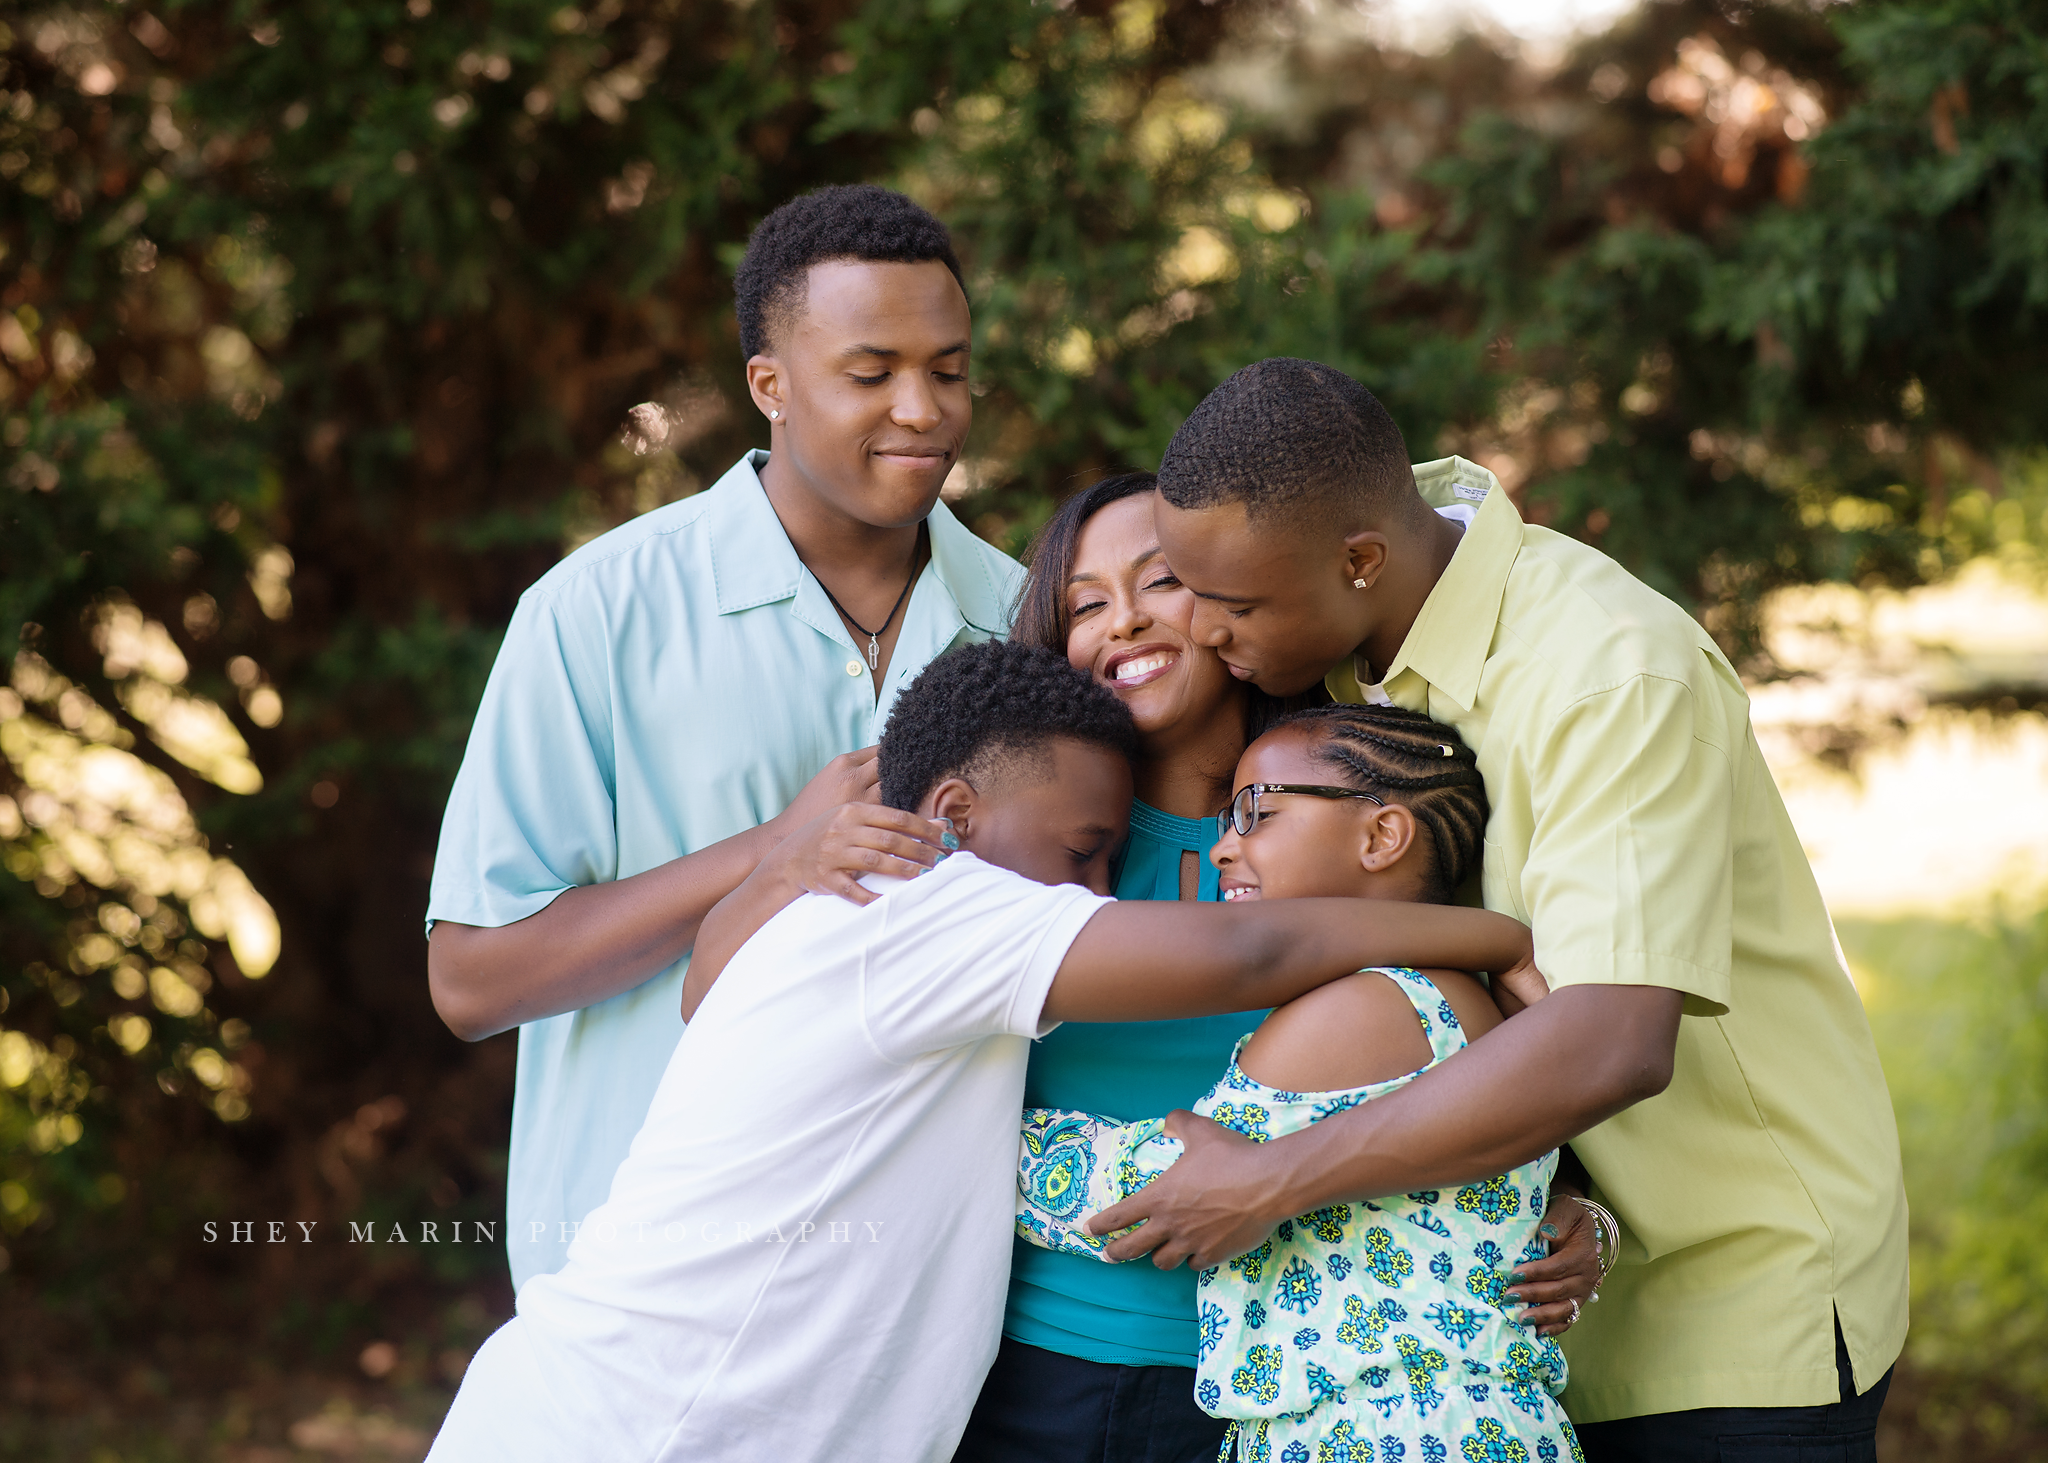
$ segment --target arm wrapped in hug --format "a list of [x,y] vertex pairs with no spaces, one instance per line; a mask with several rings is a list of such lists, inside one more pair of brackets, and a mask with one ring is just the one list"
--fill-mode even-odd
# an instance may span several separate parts
[[1125,1231],[1097,1237],[1082,1226],[1096,1211],[1129,1197],[1167,1169],[1182,1152],[1182,1142],[1163,1133],[1163,1118],[1124,1123],[1085,1113],[1035,1107],[1024,1111],[1018,1161],[1017,1233],[1040,1248],[1104,1259],[1103,1248]]

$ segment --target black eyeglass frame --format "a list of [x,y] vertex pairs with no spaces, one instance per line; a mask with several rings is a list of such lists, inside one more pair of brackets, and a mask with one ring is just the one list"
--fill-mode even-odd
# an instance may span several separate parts
[[1256,805],[1258,796],[1269,793],[1304,795],[1332,799],[1362,799],[1385,808],[1386,802],[1376,795],[1358,789],[1326,785],[1254,783],[1239,789],[1227,807],[1216,815],[1219,839],[1227,832],[1235,831],[1240,838],[1246,837],[1257,828],[1262,816]]

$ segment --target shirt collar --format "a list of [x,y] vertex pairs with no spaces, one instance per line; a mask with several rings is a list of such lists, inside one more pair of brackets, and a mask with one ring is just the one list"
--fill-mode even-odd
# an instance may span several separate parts
[[996,636],[1007,636],[1015,606],[993,572],[994,558],[987,545],[958,519],[943,501],[935,503],[926,521],[929,529],[933,566],[940,581],[951,594],[963,619],[977,630]]
[[[703,521],[710,537],[718,613],[727,614],[796,597],[807,572],[768,500],[758,474],[770,455],[758,448],[744,455],[708,492],[711,498]],[[928,514],[932,569],[967,624],[996,636],[1007,632],[1012,608],[993,574],[985,547],[941,501]]]
[[718,613],[727,614],[794,597],[805,570],[761,486],[757,470],[768,462],[768,453],[756,450],[743,455],[708,491],[709,502],[703,521],[710,541]]
[[1524,524],[1510,499],[1491,472],[1458,456],[1416,465],[1414,471],[1419,493],[1432,508],[1478,500],[1478,508],[1449,564],[1429,595],[1381,684],[1389,684],[1404,671],[1412,671],[1463,709],[1470,710],[1475,703],[1509,573],[1521,548]]

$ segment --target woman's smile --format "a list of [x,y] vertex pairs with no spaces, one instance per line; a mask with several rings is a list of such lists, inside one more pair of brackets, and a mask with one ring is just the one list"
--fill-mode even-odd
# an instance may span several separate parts
[[1115,690],[1130,690],[1156,681],[1171,671],[1180,661],[1182,652],[1170,646],[1151,644],[1126,649],[1111,655],[1104,663],[1101,676]]

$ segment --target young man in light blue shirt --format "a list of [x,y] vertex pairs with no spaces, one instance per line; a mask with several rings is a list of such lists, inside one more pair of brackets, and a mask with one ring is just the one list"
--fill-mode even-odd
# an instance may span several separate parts
[[465,1040],[521,1027],[508,1182],[507,1236],[514,1284],[559,1268],[580,1220],[603,1200],[680,1035],[679,991],[699,922],[780,841],[802,831],[812,886],[844,893],[858,869],[904,872],[933,862],[923,821],[891,810],[864,809],[857,829],[822,817],[843,803],[875,801],[873,748],[898,691],[947,648],[1005,634],[1020,569],[973,535],[938,500],[971,423],[968,305],[945,227],[901,195],[865,186],[822,190],[777,209],[755,232],[735,285],[751,397],[770,425],[771,451],[748,453],[708,491],[640,517],[572,553],[523,595],[491,675],[445,816],[429,907],[429,982],[438,1013]]

